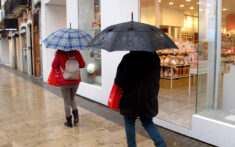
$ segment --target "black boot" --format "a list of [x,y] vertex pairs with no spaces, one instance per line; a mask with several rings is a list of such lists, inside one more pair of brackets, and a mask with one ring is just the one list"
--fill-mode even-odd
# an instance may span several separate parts
[[72,127],[72,116],[68,117],[66,117],[67,122],[64,123],[65,126]]
[[72,112],[74,116],[74,125],[77,125],[79,121],[78,110],[76,109],[72,111]]

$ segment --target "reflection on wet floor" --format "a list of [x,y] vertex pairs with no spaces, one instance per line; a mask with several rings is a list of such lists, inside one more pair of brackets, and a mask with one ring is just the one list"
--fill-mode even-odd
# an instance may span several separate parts
[[190,95],[188,93],[188,87],[184,87],[171,90],[169,89],[160,88],[159,97],[158,96],[159,106],[159,113],[157,117],[160,119],[162,119],[178,125],[182,126],[186,128],[191,128],[191,123],[192,115],[195,114],[196,98],[196,85],[194,85],[191,87],[191,91],[192,91]]

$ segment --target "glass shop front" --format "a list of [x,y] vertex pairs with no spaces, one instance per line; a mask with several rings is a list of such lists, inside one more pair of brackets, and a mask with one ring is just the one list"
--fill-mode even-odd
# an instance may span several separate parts
[[235,81],[235,10],[231,8],[235,6],[235,0],[222,0],[219,8],[216,0],[207,0],[209,1],[199,0],[140,0],[140,22],[147,23],[156,26],[165,32],[175,43],[179,49],[164,49],[157,52],[161,60],[161,76],[159,98],[159,111],[158,118],[172,123],[190,129],[192,124],[192,115],[196,114],[220,121],[235,125],[235,92],[233,89]]

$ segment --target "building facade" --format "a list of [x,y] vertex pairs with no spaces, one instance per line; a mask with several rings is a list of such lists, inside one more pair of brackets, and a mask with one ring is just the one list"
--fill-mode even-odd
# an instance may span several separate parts
[[2,47],[1,49],[4,54],[10,54],[7,56],[2,54],[3,61],[8,63],[7,65],[12,68],[16,69],[27,74],[35,76],[40,77],[41,73],[40,69],[41,69],[40,60],[41,62],[40,55],[39,37],[40,35],[39,27],[40,7],[40,1],[32,0],[2,0],[2,7],[1,14],[2,18],[1,22],[2,36],[2,41],[5,43],[1,43]]
[[[171,3],[167,1],[143,0],[78,0],[69,0],[65,1],[61,0],[42,0],[42,15],[41,19],[42,29],[42,40],[54,31],[71,26],[86,31],[93,37],[102,30],[111,25],[131,20],[131,12],[134,12],[134,21],[138,21],[157,26],[168,34],[180,47],[179,51],[176,51],[177,57],[170,58],[170,62],[183,58],[190,61],[181,61],[185,64],[172,67],[175,77],[170,77],[169,70],[162,64],[163,72],[163,76],[160,83],[161,87],[159,98],[160,114],[153,119],[156,124],[169,129],[214,145],[221,146],[234,146],[235,144],[233,137],[235,130],[234,98],[234,93],[231,89],[234,78],[234,45],[232,39],[226,36],[233,36],[233,23],[229,18],[234,13],[229,5],[235,4],[230,1],[223,0],[195,1],[185,2],[182,4],[176,1]],[[123,56],[126,52],[114,52],[110,53],[103,50],[99,51],[95,49],[89,49],[81,52],[86,62],[86,68],[82,70],[82,79],[77,94],[102,104],[107,105],[109,95],[115,76],[117,67]],[[45,83],[51,70],[51,64],[55,55],[55,50],[51,49],[47,49],[42,44],[43,79]],[[177,73],[177,67],[183,67],[179,69],[185,74],[183,76]],[[160,54],[164,54],[164,62],[167,62],[166,57],[169,51]],[[187,73],[187,68],[190,64],[190,68]],[[221,50],[221,44],[225,45]]]

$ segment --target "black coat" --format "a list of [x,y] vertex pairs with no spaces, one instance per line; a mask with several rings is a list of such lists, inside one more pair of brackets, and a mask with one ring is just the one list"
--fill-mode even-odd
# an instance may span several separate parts
[[138,117],[151,118],[158,114],[158,109],[158,98],[157,100],[159,90],[160,70],[160,61],[159,57],[156,53],[148,52],[131,52],[125,55],[122,60],[118,67],[115,82],[122,90],[123,92],[119,106],[121,114],[127,117]]

